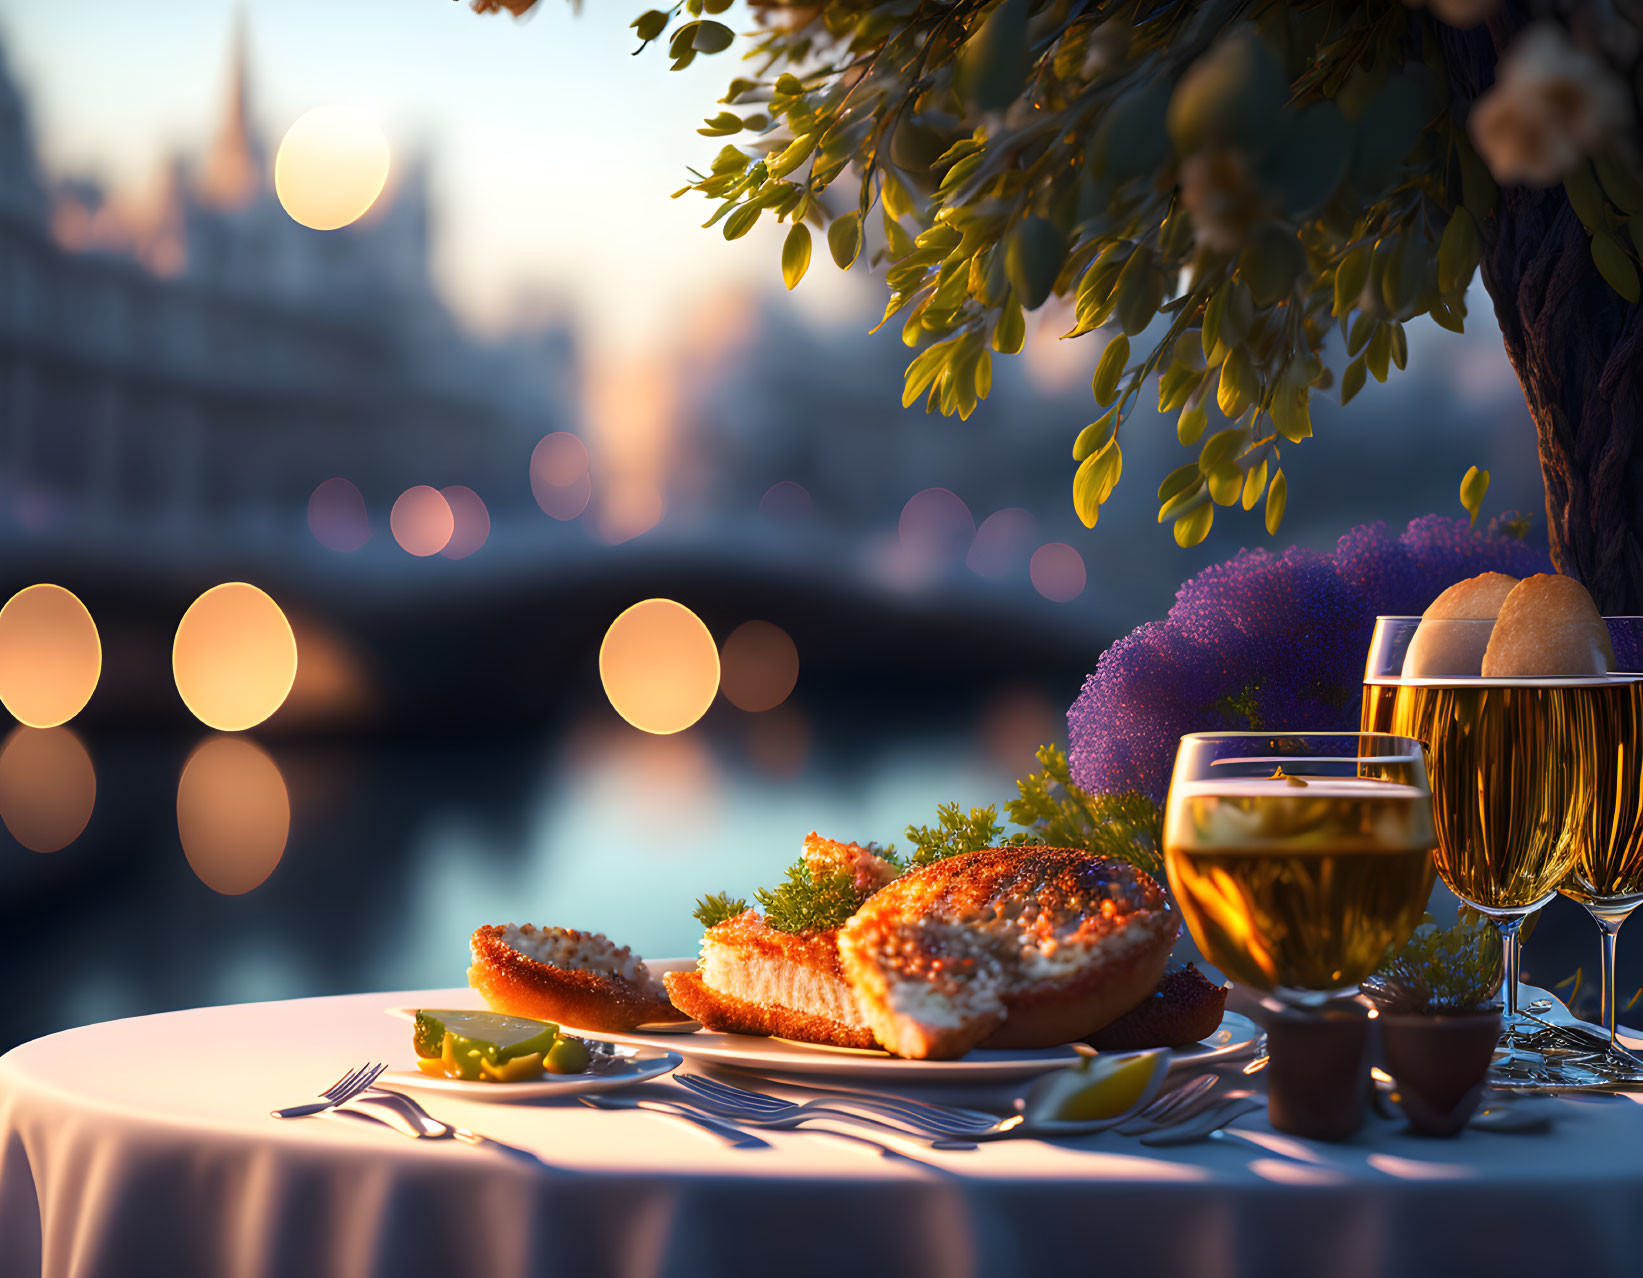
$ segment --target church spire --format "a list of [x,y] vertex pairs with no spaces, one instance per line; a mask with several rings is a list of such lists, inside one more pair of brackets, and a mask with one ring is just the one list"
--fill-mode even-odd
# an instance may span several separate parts
[[228,91],[224,111],[201,177],[199,194],[203,204],[220,209],[240,208],[247,204],[264,184],[261,149],[253,138],[249,121],[247,72],[248,43],[245,13],[242,6],[236,13],[230,62]]

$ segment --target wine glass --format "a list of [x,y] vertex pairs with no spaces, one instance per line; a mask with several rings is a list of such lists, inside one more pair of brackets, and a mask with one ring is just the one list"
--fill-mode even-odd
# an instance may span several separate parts
[[1308,733],[1204,732],[1182,737],[1166,804],[1163,838],[1167,876],[1193,938],[1205,958],[1238,983],[1289,1006],[1307,1007],[1351,997],[1388,952],[1407,941],[1422,917],[1433,882],[1431,801],[1420,744],[1408,738],[1375,733]]
[[1426,747],[1437,839],[1436,868],[1446,884],[1463,901],[1491,919],[1502,940],[1506,1013],[1498,1072],[1541,1083],[1574,1082],[1573,1066],[1553,1061],[1528,1039],[1542,1026],[1521,1016],[1518,1009],[1519,933],[1524,920],[1553,897],[1576,861],[1576,836],[1590,813],[1593,797],[1595,722],[1619,715],[1634,691],[1627,682],[1609,677],[1483,678],[1479,672],[1493,620],[1379,617],[1366,663],[1361,724],[1413,737]]
[[1420,921],[1433,884],[1431,799],[1420,745],[1411,739],[1377,733],[1191,733],[1180,741],[1165,811],[1163,849],[1169,884],[1200,953],[1232,980],[1257,994],[1270,1011],[1269,1119],[1280,1129],[1323,1139],[1344,1139],[1360,1122],[1368,1073],[1366,1010],[1351,998],[1388,953],[1404,944]]
[[1630,696],[1614,704],[1603,703],[1592,725],[1595,731],[1593,802],[1577,837],[1577,859],[1559,891],[1587,908],[1601,932],[1601,1011],[1611,1050],[1617,1047],[1616,982],[1615,969],[1617,934],[1622,924],[1643,901],[1643,764],[1638,755],[1643,746],[1643,617],[1605,617],[1614,648],[1617,675],[1632,675]]

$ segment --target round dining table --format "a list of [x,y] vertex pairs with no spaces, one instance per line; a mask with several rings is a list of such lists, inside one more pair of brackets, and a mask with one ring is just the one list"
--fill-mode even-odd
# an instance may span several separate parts
[[[743,1148],[656,1111],[592,1109],[572,1099],[492,1104],[432,1091],[420,1095],[430,1112],[535,1156],[405,1135],[344,1113],[275,1122],[269,1111],[310,1099],[353,1064],[411,1064],[410,1030],[389,1008],[474,1006],[472,991],[436,990],[355,995],[195,1009],[89,1025],[27,1042],[0,1057],[0,1278],[138,1275],[226,1278],[469,1278],[728,1275],[941,1276],[1044,1274],[1450,1278],[1469,1273],[1643,1273],[1643,1108],[1626,1095],[1557,1098],[1547,1130],[1514,1133],[1468,1130],[1455,1139],[1424,1139],[1379,1116],[1347,1143],[1322,1144],[1275,1133],[1260,1110],[1197,1144],[1154,1148],[1112,1131],[1062,1140],[1004,1139],[949,1151],[902,1144],[893,1156],[813,1130],[762,1131],[763,1147]],[[649,1095],[686,1094],[666,1078],[643,1085]],[[998,1086],[996,1104],[1007,1110],[1012,1086]],[[1248,1084],[1237,1063],[1219,1067]]]

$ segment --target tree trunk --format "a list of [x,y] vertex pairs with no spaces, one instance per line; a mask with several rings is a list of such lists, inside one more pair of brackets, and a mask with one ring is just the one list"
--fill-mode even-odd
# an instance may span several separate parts
[[[1625,302],[1600,276],[1591,258],[1590,241],[1560,186],[1547,189],[1502,186],[1494,214],[1482,226],[1481,278],[1491,296],[1508,355],[1517,374],[1537,430],[1551,552],[1559,569],[1583,581],[1606,615],[1643,615],[1643,374],[1643,326],[1638,305]],[[1447,50],[1462,98],[1475,99],[1492,83],[1495,60],[1529,18],[1524,5],[1507,0],[1485,30],[1449,34]]]
[[1516,371],[1537,429],[1551,550],[1558,569],[1582,580],[1606,615],[1643,615],[1643,428],[1643,330],[1637,305],[1624,302],[1600,276],[1591,258],[1589,239],[1560,188],[1545,191],[1518,187],[1503,189],[1486,235],[1481,277],[1493,300],[1508,355]]

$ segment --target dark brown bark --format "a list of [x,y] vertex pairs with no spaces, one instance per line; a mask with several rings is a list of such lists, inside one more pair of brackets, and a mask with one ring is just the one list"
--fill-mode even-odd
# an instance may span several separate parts
[[[1493,215],[1482,226],[1481,278],[1493,301],[1505,345],[1537,429],[1551,550],[1558,569],[1582,580],[1606,614],[1643,614],[1643,323],[1638,305],[1625,302],[1602,278],[1592,261],[1589,238],[1560,187],[1545,189],[1503,186]],[[1508,0],[1486,30],[1452,34],[1445,43],[1461,98],[1472,101],[1492,83],[1495,59],[1527,20],[1525,6]]]
[[1502,192],[1482,263],[1482,278],[1492,297],[1508,355],[1516,371],[1537,429],[1551,548],[1557,567],[1585,583],[1606,615],[1643,613],[1643,368],[1639,307],[1618,297],[1593,266],[1588,238],[1560,189],[1549,192],[1519,188]]

